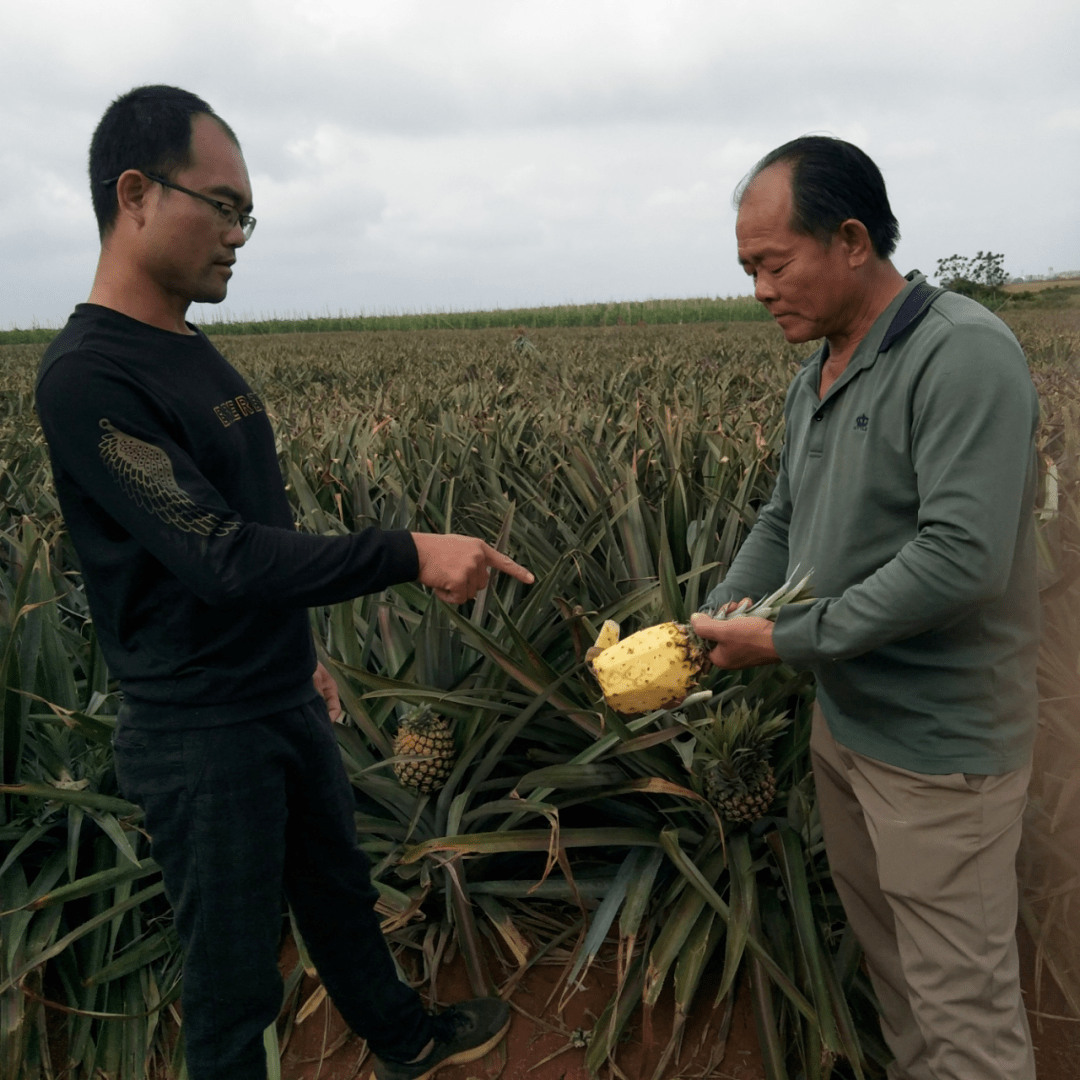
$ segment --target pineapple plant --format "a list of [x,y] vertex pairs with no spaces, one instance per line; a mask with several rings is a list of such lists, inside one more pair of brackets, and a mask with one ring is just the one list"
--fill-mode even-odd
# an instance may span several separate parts
[[401,720],[393,744],[395,759],[393,767],[398,782],[423,794],[433,792],[443,787],[449,777],[455,762],[455,742],[451,722],[426,705],[411,712]]
[[[667,622],[648,627],[620,641],[618,624],[608,619],[593,645],[586,654],[586,659],[603,692],[607,704],[618,712],[629,715],[679,706],[695,688],[697,676],[709,670],[708,654],[713,644],[702,639],[686,624]],[[812,597],[808,589],[809,573],[796,583],[793,575],[778,590],[754,605],[745,600],[730,611],[705,612],[720,620],[751,615],[774,620],[780,608],[786,604],[807,602]]]
[[750,707],[744,702],[713,719],[709,726],[698,732],[699,747],[705,751],[697,756],[697,768],[705,797],[726,821],[734,824],[754,822],[766,813],[775,798],[777,786],[770,759],[770,744],[790,723],[784,715],[776,715],[762,721],[759,709]]

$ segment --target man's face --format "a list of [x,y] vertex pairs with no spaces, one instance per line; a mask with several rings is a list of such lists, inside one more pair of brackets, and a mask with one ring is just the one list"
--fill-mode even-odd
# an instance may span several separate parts
[[[186,302],[216,303],[224,300],[237,249],[245,243],[240,225],[232,225],[215,207],[186,193],[155,184],[150,199],[144,243],[146,268],[160,288]],[[194,191],[249,213],[253,203],[246,165],[239,149],[211,116],[198,115],[192,121],[191,162],[168,179]]]
[[790,343],[806,342],[842,332],[853,319],[857,305],[847,247],[835,238],[827,247],[814,238],[791,230],[792,200],[789,165],[779,164],[768,167],[754,179],[743,195],[736,222],[739,261],[748,275],[754,277],[756,298],[766,306]]

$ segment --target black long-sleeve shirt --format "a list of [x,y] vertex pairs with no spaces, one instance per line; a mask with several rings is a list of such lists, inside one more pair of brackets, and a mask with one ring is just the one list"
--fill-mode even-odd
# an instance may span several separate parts
[[261,400],[199,330],[189,336],[164,331],[97,305],[81,304],[43,356],[36,385],[37,407],[50,452],[58,498],[81,565],[92,616],[108,665],[124,691],[126,720],[140,726],[204,726],[252,718],[305,702],[313,695],[314,652],[306,607],[336,602],[417,578],[417,552],[409,532],[371,529],[338,538],[298,533],[281,476],[273,434]]

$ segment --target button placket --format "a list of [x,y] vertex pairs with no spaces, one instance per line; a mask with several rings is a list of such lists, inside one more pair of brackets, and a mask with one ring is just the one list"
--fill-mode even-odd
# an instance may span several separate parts
[[823,405],[814,412],[808,436],[808,443],[809,453],[813,456],[818,457],[822,455],[825,441],[826,427],[823,422],[829,410],[828,406]]

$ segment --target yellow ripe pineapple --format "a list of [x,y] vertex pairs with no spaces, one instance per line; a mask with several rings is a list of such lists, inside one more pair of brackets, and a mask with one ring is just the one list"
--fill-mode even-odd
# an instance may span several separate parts
[[610,619],[604,622],[594,644],[587,652],[586,659],[591,660],[593,656],[618,642],[620,635],[620,624]]
[[432,711],[429,706],[422,706],[401,720],[393,744],[394,756],[406,759],[394,763],[394,772],[400,783],[421,793],[430,793],[443,787],[449,777],[455,762],[455,742],[450,721]]
[[[688,625],[666,622],[642,630],[623,640],[618,639],[619,625],[609,620],[604,625],[593,647],[586,652],[586,659],[610,707],[626,715],[679,706],[696,686],[695,678],[709,667],[708,655],[714,643],[701,639]],[[716,613],[714,617],[720,619],[755,616],[773,619],[784,604],[809,602],[810,593],[807,587],[810,574],[796,582],[794,575],[777,590],[756,604],[742,603],[729,612]]]
[[775,799],[777,784],[770,760],[770,744],[790,722],[781,714],[762,722],[757,708],[751,709],[744,702],[715,719],[709,731],[699,734],[699,744],[704,751],[699,757],[699,769],[704,795],[724,819],[732,823],[748,823],[763,817]]
[[620,641],[602,645],[602,641],[612,639],[608,626],[614,626],[617,635],[617,624],[606,623],[595,646],[587,654],[589,665],[600,685],[607,703],[617,711],[627,715],[680,705],[696,684],[694,680],[707,666],[707,645],[687,626],[670,621],[646,628]]

